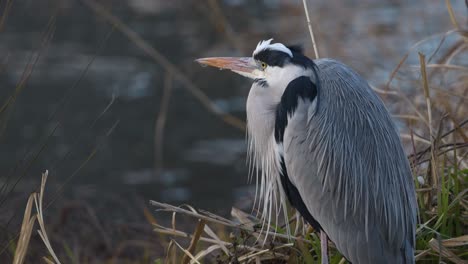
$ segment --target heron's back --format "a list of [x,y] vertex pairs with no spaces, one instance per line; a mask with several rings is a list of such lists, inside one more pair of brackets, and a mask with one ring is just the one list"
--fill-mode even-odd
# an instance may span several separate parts
[[284,159],[290,180],[297,188],[307,208],[342,253],[353,263],[414,263],[413,255],[416,215],[417,208],[411,171],[396,130],[389,114],[381,101],[362,78],[343,64],[333,60],[316,60],[320,82],[318,86],[318,109],[316,113],[311,102],[300,101],[297,109],[291,118],[284,133]]

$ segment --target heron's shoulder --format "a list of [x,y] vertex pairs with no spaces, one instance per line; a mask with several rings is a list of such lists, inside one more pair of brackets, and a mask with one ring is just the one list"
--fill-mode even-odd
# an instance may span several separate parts
[[338,60],[329,58],[325,58],[321,59],[314,60],[314,61],[322,76],[324,74],[330,74],[337,75],[335,74],[344,75],[351,75],[358,76],[360,75],[349,66],[342,62]]
[[340,61],[336,59],[330,58],[321,58],[319,59],[312,60],[318,67],[322,69],[335,68],[349,68],[347,65]]
[[318,59],[313,62],[317,65],[318,73],[322,86],[327,86],[322,92],[341,92],[334,96],[344,95],[347,97],[351,96],[350,91],[352,91],[357,97],[354,99],[361,99],[364,97],[373,101],[379,101],[378,97],[372,90],[366,79],[349,66],[337,60],[328,58]]

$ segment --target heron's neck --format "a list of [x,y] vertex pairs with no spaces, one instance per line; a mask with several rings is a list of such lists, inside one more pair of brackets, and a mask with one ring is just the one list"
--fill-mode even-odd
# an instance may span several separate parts
[[[274,170],[275,151],[274,131],[275,125],[275,118],[276,106],[275,99],[264,91],[269,88],[258,87],[254,84],[251,89],[247,101],[247,117],[248,139],[249,154],[252,162],[258,168],[256,169],[267,170]],[[271,168],[266,168],[267,163]]]
[[253,86],[247,101],[248,149],[248,157],[251,168],[251,173],[256,176],[257,189],[256,204],[261,210],[265,225],[269,226],[273,217],[277,219],[281,208],[285,209],[285,200],[283,192],[281,188],[279,155],[277,145],[274,138],[275,116],[275,109],[273,101],[271,102],[261,101],[269,99],[260,96]]

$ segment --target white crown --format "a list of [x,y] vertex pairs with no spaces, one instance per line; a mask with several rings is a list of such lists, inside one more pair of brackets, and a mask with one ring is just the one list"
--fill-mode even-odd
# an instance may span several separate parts
[[253,52],[253,56],[264,50],[270,49],[271,50],[275,50],[283,52],[287,54],[292,58],[293,56],[291,50],[281,43],[277,43],[271,44],[271,42],[273,39],[272,37],[271,39],[262,41],[259,42],[256,48]]

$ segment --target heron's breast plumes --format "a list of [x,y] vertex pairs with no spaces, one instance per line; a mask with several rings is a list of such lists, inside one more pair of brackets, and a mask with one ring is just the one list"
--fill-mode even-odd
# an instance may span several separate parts
[[285,201],[282,189],[280,188],[279,161],[279,155],[277,145],[274,138],[275,116],[275,103],[273,98],[265,94],[265,88],[259,87],[254,83],[250,91],[247,101],[247,125],[248,155],[248,160],[250,171],[250,177],[255,177],[257,187],[255,201],[255,206],[259,207],[259,211],[264,222],[267,226],[267,231],[273,217],[278,218],[281,208],[286,209],[284,205]]

